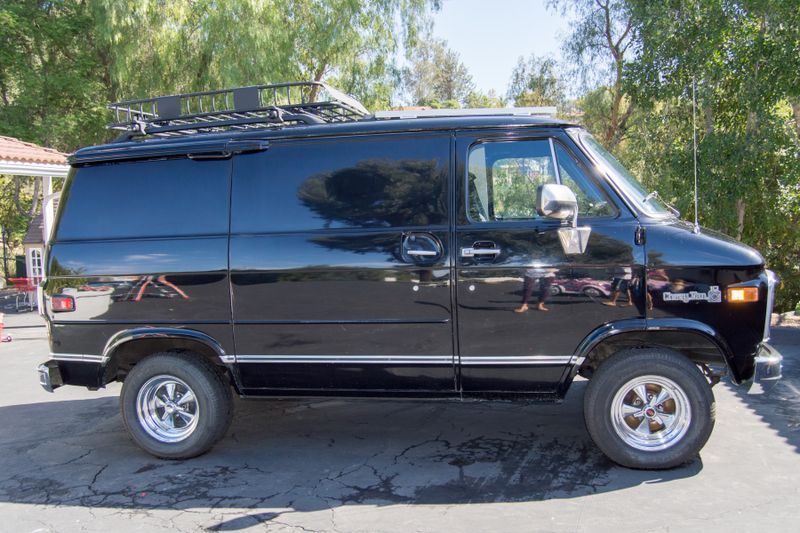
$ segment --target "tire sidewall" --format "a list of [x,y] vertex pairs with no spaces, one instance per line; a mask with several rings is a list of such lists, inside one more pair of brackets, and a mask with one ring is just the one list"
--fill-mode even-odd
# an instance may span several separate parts
[[[230,422],[230,391],[220,387],[220,379],[211,365],[194,357],[183,354],[162,353],[150,356],[138,363],[127,376],[124,382],[120,398],[123,421],[130,435],[136,444],[152,455],[168,459],[181,459],[193,457],[206,452],[223,436]],[[142,386],[149,380],[158,375],[174,376],[185,382],[193,391],[198,407],[198,425],[187,438],[179,442],[167,443],[159,441],[145,431],[137,415],[137,398]]]
[[[609,458],[624,466],[645,469],[658,469],[671,468],[692,460],[707,441],[714,426],[715,408],[713,393],[707,381],[694,364],[683,356],[666,350],[639,350],[619,353],[603,363],[590,381],[586,392],[584,409],[586,426],[594,441]],[[614,396],[618,390],[631,380],[646,375],[662,376],[675,382],[686,394],[691,412],[691,422],[686,432],[678,442],[666,449],[655,451],[638,450],[625,443],[613,427],[611,408]]]

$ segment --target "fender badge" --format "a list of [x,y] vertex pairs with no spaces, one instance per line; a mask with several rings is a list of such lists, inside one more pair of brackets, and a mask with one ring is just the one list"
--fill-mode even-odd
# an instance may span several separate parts
[[663,297],[664,301],[679,301],[685,303],[692,301],[705,301],[709,303],[721,303],[722,299],[722,294],[718,286],[710,286],[708,292],[691,291],[687,293],[678,293],[664,292]]

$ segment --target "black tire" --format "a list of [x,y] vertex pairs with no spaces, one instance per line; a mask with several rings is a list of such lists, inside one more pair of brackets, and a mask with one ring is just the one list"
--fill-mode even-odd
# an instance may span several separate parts
[[[222,374],[213,365],[198,354],[165,352],[150,355],[135,365],[124,381],[120,398],[123,421],[133,441],[148,453],[163,459],[186,459],[198,456],[210,450],[216,442],[224,436],[232,420],[233,404],[231,389]],[[188,434],[175,442],[164,442],[153,435],[145,426],[144,417],[139,416],[137,406],[141,389],[152,390],[153,386],[149,384],[163,376],[174,379],[187,385],[197,402],[186,404],[194,408],[197,420]]]
[[602,295],[601,291],[597,288],[593,287],[587,287],[583,289],[583,294],[588,297],[593,298],[597,298],[601,296]]
[[[681,354],[664,349],[637,349],[621,351],[603,362],[593,375],[586,390],[584,400],[584,416],[587,429],[593,440],[606,456],[622,466],[639,469],[664,469],[676,467],[695,458],[710,436],[715,422],[715,401],[710,385],[695,364]],[[683,396],[672,403],[673,414],[677,414],[676,404],[688,405],[689,420],[683,419],[682,432],[676,429],[681,426],[679,417],[673,417],[672,431],[674,436],[670,438],[668,427],[660,417],[655,419],[641,430],[650,435],[654,424],[656,429],[650,438],[657,439],[661,434],[670,442],[665,449],[653,449],[664,444],[642,444],[640,435],[634,427],[640,419],[644,424],[645,405],[641,405],[642,418],[615,416],[627,397],[634,399],[627,402],[639,405],[639,395],[632,391],[630,396],[624,396],[623,389],[628,391],[628,386],[647,376],[668,380],[678,386]],[[645,387],[645,396],[650,396],[650,391],[660,390]],[[657,409],[668,409],[666,402]],[[641,446],[654,446],[650,449],[640,449]],[[655,410],[649,409],[649,413],[659,415]],[[629,429],[625,428],[624,423],[628,423]]]

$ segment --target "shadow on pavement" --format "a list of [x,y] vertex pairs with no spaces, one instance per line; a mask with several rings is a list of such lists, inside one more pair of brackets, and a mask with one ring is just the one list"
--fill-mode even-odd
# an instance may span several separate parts
[[727,382],[726,383],[740,399],[767,423],[775,431],[794,447],[795,452],[800,453],[800,365],[797,360],[800,355],[800,328],[774,327],[771,330],[771,344],[778,346],[784,358],[783,365],[783,376],[773,389],[762,395],[747,395],[747,387],[738,387]]
[[285,512],[302,512],[353,504],[454,504],[527,501],[584,496],[694,476],[703,468],[699,459],[681,468],[662,472],[633,471],[616,467],[595,448],[583,426],[581,411],[584,382],[577,382],[563,405],[528,405],[515,403],[348,401],[238,401],[237,414],[228,435],[208,455],[187,461],[161,461],[143,453],[129,441],[118,414],[116,397],[9,406],[0,408],[0,502],[142,509],[275,509],[212,524],[212,530],[231,531],[268,521]]

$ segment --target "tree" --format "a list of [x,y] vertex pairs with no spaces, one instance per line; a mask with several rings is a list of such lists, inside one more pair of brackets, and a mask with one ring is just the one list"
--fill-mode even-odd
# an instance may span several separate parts
[[457,106],[465,102],[474,89],[472,78],[457,52],[448,48],[446,41],[433,39],[422,43],[416,50],[411,60],[411,64],[404,73],[404,83],[414,105],[440,107],[442,102],[447,102],[449,106]]
[[105,106],[109,101],[253,84],[299,80],[331,81],[371,106],[387,106],[398,80],[395,58],[400,47],[414,51],[421,31],[428,27],[428,12],[439,7],[439,0],[233,0],[225,2],[214,0],[62,0],[55,2],[24,0],[0,4],[0,132],[65,151],[106,140],[112,135],[103,126],[111,120]]
[[578,19],[573,30],[564,42],[564,54],[575,66],[575,70],[585,90],[603,87],[603,91],[608,93],[608,99],[594,99],[593,104],[604,105],[599,115],[605,117],[605,126],[600,130],[601,142],[609,149],[614,149],[626,135],[631,117],[635,109],[626,95],[623,77],[623,69],[626,62],[626,56],[636,37],[629,1],[621,0],[577,0],[566,2],[549,0],[550,6],[560,9],[563,14],[571,13]]
[[551,58],[542,58],[533,54],[526,60],[520,57],[516,66],[512,72],[508,95],[508,99],[514,102],[515,106],[521,107],[526,106],[561,106],[566,102],[565,85],[558,72],[558,66],[555,60]]
[[508,104],[505,99],[497,95],[493,89],[491,89],[486,93],[476,91],[470,92],[467,96],[464,103],[467,108],[500,108],[504,107]]
[[784,277],[784,289],[778,293],[778,308],[790,308],[800,297],[800,268],[797,261],[800,236],[800,144],[795,107],[800,89],[800,58],[794,51],[800,46],[800,10],[797,5],[776,0],[755,1],[741,0],[674,1],[665,3],[632,0],[628,3],[632,25],[631,34],[636,36],[634,53],[629,55],[624,68],[624,85],[635,106],[647,112],[639,131],[632,132],[623,157],[642,172],[643,180],[666,191],[666,196],[687,210],[691,207],[692,143],[692,82],[696,81],[699,124],[698,143],[701,209],[700,218],[703,224],[722,231],[762,250],[768,263]]

